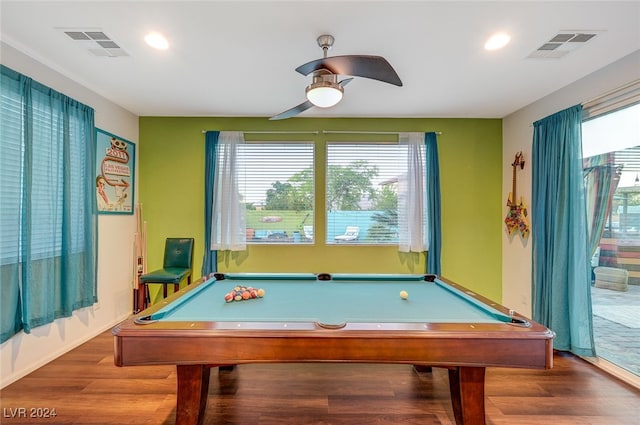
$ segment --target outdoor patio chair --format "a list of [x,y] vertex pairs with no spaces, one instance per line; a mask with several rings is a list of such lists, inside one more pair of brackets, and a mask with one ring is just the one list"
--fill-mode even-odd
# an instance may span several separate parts
[[347,226],[344,234],[342,235],[335,236],[334,240],[341,242],[348,241],[353,241],[358,239],[359,235],[359,227],[355,226]]

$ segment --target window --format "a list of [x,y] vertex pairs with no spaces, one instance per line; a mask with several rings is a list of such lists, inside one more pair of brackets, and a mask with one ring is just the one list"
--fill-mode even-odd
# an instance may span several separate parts
[[249,142],[238,146],[237,172],[240,198],[246,209],[246,228],[247,244],[296,243],[313,243],[314,199],[314,149],[312,143],[265,143]]
[[[398,133],[398,142],[390,143],[327,142],[325,163],[319,165],[325,177],[321,188],[313,184],[318,172],[314,167],[314,147],[316,142],[247,142],[240,131],[211,131],[206,134],[206,175],[205,194],[211,220],[205,223],[205,237],[210,239],[210,251],[244,251],[247,244],[289,244],[314,242],[316,237],[314,199],[325,199],[327,223],[323,244],[370,244],[397,245],[400,252],[426,252],[433,237],[434,252],[439,252],[439,182],[435,133]],[[439,255],[433,254],[434,264],[439,262]],[[427,164],[427,150],[432,161]],[[214,266],[207,262],[206,271]]]
[[[0,195],[2,202],[0,221],[3,238],[0,247],[0,265],[23,261],[20,252],[20,235],[24,231],[22,217],[23,203],[28,203],[31,215],[29,219],[31,246],[29,255],[33,260],[59,256],[62,249],[62,214],[53,214],[52,211],[62,211],[64,197],[51,194],[62,194],[66,183],[64,173],[68,173],[67,178],[74,182],[80,181],[86,177],[83,173],[89,148],[87,139],[92,140],[91,135],[79,134],[82,124],[77,116],[70,115],[64,119],[50,106],[50,91],[33,90],[31,94],[31,135],[34,143],[29,144],[23,143],[26,121],[23,115],[23,98],[10,86],[4,85],[1,98],[3,158],[0,169]],[[74,183],[67,199],[70,209],[78,214],[70,214],[68,218],[71,229],[77,230],[67,236],[74,252],[83,251],[85,229],[80,224],[84,211],[82,189],[84,185]],[[68,136],[67,153],[54,137],[66,131]],[[30,198],[23,198],[27,177],[30,185]],[[24,172],[26,166],[29,170]]]
[[376,143],[328,143],[327,150],[326,205],[327,209],[327,244],[398,244],[398,200],[399,188],[407,174],[407,145]]
[[0,166],[0,227],[0,234],[2,238],[0,245],[0,266],[18,262],[19,251],[20,213],[22,178],[23,149],[21,143],[22,126],[21,103],[21,94],[15,88],[8,84],[1,84],[0,89],[0,112],[0,135],[2,142],[2,150]]
[[0,272],[2,283],[0,341],[4,341],[22,329],[27,333],[34,327],[49,323],[58,318],[70,316],[75,309],[92,305],[97,300],[96,281],[97,228],[93,169],[95,160],[94,117],[93,109],[1,65],[0,98],[0,137],[2,141],[2,153],[0,157]]
[[640,188],[640,102],[640,82],[636,82],[605,96],[589,108],[586,104],[583,116],[587,118],[582,125],[582,141],[585,182],[591,253],[592,279],[591,296],[593,319],[594,340],[598,356],[636,375],[640,373],[637,348],[640,341],[632,336],[628,338],[619,338],[637,321],[638,303],[640,296]]
[[[632,106],[585,121],[582,126],[583,138],[583,153],[585,165],[585,179],[589,211],[596,235],[602,234],[603,239],[599,242],[598,265],[617,267],[625,264],[626,259],[618,256],[619,247],[640,245],[640,145],[640,103]],[[636,277],[635,266],[631,272],[630,281],[640,283],[640,274]]]

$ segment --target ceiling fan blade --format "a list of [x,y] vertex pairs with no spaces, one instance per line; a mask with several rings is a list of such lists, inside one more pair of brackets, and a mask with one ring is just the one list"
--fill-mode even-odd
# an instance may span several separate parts
[[353,80],[355,78],[348,78],[346,79],[345,79],[339,82],[338,84],[343,87]]
[[319,69],[325,69],[334,74],[357,76],[377,80],[398,86],[402,86],[402,82],[396,72],[386,59],[380,56],[354,55],[347,55],[343,56],[336,56],[319,59],[309,62],[298,67],[296,71],[304,75],[307,75]]
[[270,118],[268,120],[280,120],[290,118],[299,114],[314,106],[311,102],[308,100],[292,108]]

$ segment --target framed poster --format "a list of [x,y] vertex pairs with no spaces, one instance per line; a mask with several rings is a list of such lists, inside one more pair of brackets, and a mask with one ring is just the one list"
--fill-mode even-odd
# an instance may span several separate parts
[[134,214],[134,203],[135,151],[135,144],[122,138],[97,128],[96,129],[96,141],[97,145],[96,156],[96,176],[95,180],[97,205],[99,214]]

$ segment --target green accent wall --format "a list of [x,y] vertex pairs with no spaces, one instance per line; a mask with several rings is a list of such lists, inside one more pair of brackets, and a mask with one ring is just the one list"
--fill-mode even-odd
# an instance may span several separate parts
[[[196,242],[194,261],[194,278],[200,277],[203,253],[204,215],[204,130],[277,131],[318,131],[318,135],[246,135],[247,139],[274,140],[313,140],[316,145],[316,187],[324,187],[326,141],[376,139],[392,140],[393,136],[328,135],[321,131],[379,131],[384,132],[437,131],[440,160],[442,209],[442,275],[497,302],[502,302],[501,257],[502,217],[504,210],[501,200],[502,174],[502,119],[452,119],[296,118],[279,121],[269,121],[265,118],[155,117],[141,117],[139,123],[139,197],[147,227],[147,267],[148,271],[161,267],[165,237],[194,237]],[[324,244],[325,196],[317,195],[314,222],[316,241],[314,245],[249,245],[246,252],[218,253],[218,271],[229,272],[295,272],[420,273],[425,270],[425,255],[400,253],[395,246],[329,246]]]

